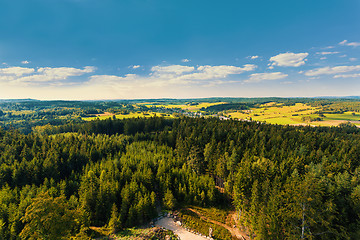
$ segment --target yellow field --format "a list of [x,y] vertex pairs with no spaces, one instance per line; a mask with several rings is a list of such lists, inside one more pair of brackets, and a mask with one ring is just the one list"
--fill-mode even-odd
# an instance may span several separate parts
[[306,104],[298,103],[293,106],[282,106],[281,104],[271,103],[266,104],[262,105],[258,108],[253,108],[250,110],[227,112],[227,116],[230,116],[231,118],[246,119],[255,121],[259,121],[266,122],[271,124],[292,125],[300,125],[323,126],[337,126],[341,123],[345,122],[350,121],[355,124],[360,126],[360,117],[359,113],[355,113],[351,112],[346,112],[342,114],[325,114],[325,117],[323,117],[323,121],[314,121],[310,122],[301,120],[304,117],[309,117],[316,118],[320,116],[314,113],[322,109],[318,107],[312,107]]
[[262,105],[258,108],[253,108],[250,110],[243,110],[231,112],[227,112],[227,115],[232,118],[245,119],[251,119],[257,121],[264,121],[268,123],[275,124],[298,124],[304,122],[300,119],[305,116],[311,116],[316,111],[320,109],[316,108],[300,103],[298,103],[293,106],[284,106],[279,104],[269,103],[266,104]]

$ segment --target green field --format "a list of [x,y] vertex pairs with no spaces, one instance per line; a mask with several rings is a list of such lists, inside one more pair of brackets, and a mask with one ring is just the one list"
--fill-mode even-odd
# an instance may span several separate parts
[[284,106],[280,104],[270,103],[268,104],[264,104],[257,108],[252,108],[249,110],[244,110],[232,112],[227,112],[226,115],[232,118],[243,119],[265,122],[273,124],[296,124],[305,123],[301,120],[302,117],[315,116],[315,112],[320,109],[316,108],[300,103],[298,103],[292,106]]
[[360,114],[358,113],[348,112],[346,112],[342,114],[325,114],[327,120],[337,120],[354,121],[360,121]]
[[[336,126],[340,124],[345,122],[350,121],[356,124],[356,125],[360,125],[360,114],[353,112],[345,112],[342,114],[325,114],[322,117],[315,113],[321,110],[321,107],[312,107],[306,104],[298,103],[292,106],[284,106],[281,104],[271,103],[262,105],[257,108],[251,108],[250,110],[234,111],[226,112],[225,115],[234,119],[244,119],[256,121],[264,122],[272,124],[291,125],[302,125],[325,126]],[[320,121],[310,121],[303,118],[310,118],[314,119],[319,118],[323,119]]]

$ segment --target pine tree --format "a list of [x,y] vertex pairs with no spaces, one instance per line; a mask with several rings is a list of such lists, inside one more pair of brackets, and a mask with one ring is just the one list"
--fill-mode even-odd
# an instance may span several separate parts
[[115,203],[114,203],[112,207],[111,214],[111,216],[108,223],[108,227],[111,229],[112,233],[114,233],[121,229],[121,222],[118,210]]
[[170,191],[172,190],[167,189],[166,193],[165,193],[163,201],[165,208],[166,208],[170,210],[174,209],[174,208],[176,204],[176,200],[173,195],[174,194]]

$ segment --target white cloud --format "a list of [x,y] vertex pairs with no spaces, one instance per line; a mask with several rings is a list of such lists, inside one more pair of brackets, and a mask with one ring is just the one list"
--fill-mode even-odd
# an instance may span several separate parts
[[274,72],[270,73],[257,73],[251,74],[249,79],[244,81],[245,82],[259,82],[269,80],[276,80],[285,78],[289,75],[281,72]]
[[68,77],[74,76],[78,76],[82,75],[86,73],[90,73],[95,71],[95,67],[89,66],[87,66],[83,68],[85,69],[80,69],[68,67],[50,68],[52,67],[39,68],[37,71],[37,72],[50,77],[50,78],[57,79],[65,79]]
[[[80,76],[87,73],[91,73],[95,71],[94,67],[87,66],[84,69],[80,69],[68,67],[53,68],[49,67],[40,68],[36,71],[32,68],[28,68],[14,67],[10,68],[0,69],[0,75],[8,75],[7,79],[2,78],[3,81],[7,81],[11,84],[25,84],[27,85],[43,83],[50,84],[56,84],[58,80],[65,80],[70,77],[76,76]],[[26,74],[28,76],[22,76]]]
[[18,77],[26,74],[30,74],[34,72],[35,70],[32,68],[14,67],[9,67],[7,68],[0,68],[0,75],[13,75]]
[[259,56],[257,55],[253,55],[255,56],[249,56],[249,58],[253,60],[259,58]]
[[347,45],[345,44],[349,41],[345,40],[342,40],[344,41],[339,42],[339,45]]
[[350,61],[356,61],[358,59],[356,58],[349,58]]
[[338,44],[344,46],[349,46],[356,47],[360,46],[360,42],[348,42],[347,40],[344,40]]
[[135,89],[138,87],[146,89],[152,87],[160,87],[180,85],[185,87],[197,85],[206,86],[213,86],[221,84],[229,83],[233,80],[227,79],[230,75],[240,74],[244,72],[252,71],[258,66],[251,64],[247,64],[241,67],[225,65],[213,66],[207,65],[194,67],[194,66],[171,65],[165,66],[155,66],[151,68],[151,72],[145,75],[129,74],[123,76],[107,75],[93,75],[88,78],[88,82],[78,79],[71,79],[71,77],[80,76],[89,73],[95,72],[95,67],[88,66],[81,69],[69,67],[61,67],[57,68],[43,67],[36,70],[32,68],[23,68],[19,67],[5,68],[0,69],[0,80],[2,85],[15,86],[51,86],[82,85],[88,87],[95,87],[111,89]]
[[307,53],[294,53],[289,52],[285,53],[279,54],[270,58],[271,64],[271,66],[279,66],[294,67],[298,67],[305,64],[306,58],[309,54]]
[[190,60],[188,59],[182,59],[181,62],[187,63],[185,62],[190,62]]
[[203,66],[200,66],[196,69],[199,71],[197,75],[196,73],[192,74],[202,79],[225,78],[229,75],[234,74],[239,74],[248,71],[252,71],[258,66],[251,64],[247,64],[243,66],[245,67],[240,67],[224,65],[216,66],[211,66],[207,65]]
[[131,65],[133,66],[129,66],[129,68],[136,69],[142,67],[139,65]]
[[355,73],[357,74],[349,74],[335,75],[334,78],[354,78],[359,77],[360,79],[360,73]]
[[23,64],[29,64],[31,62],[26,60],[21,62]]
[[327,67],[319,68],[307,71],[305,73],[306,76],[314,76],[325,75],[329,75],[341,73],[355,71],[360,70],[360,65],[357,65],[353,66],[345,66]]
[[318,52],[315,54],[322,55],[329,55],[338,54],[341,52]]
[[164,69],[164,67],[160,67],[161,71],[160,72],[158,66],[153,67],[151,70],[155,72],[151,74],[152,78],[152,83],[150,84],[165,86],[163,85],[199,83],[206,81],[213,81],[221,79],[226,79],[230,75],[236,74],[240,74],[247,71],[252,71],[258,66],[251,64],[247,64],[242,67],[230,66],[226,65],[212,66],[209,65],[199,66],[196,69],[192,67],[181,68],[181,66],[175,65],[169,66]]
[[326,60],[328,58],[326,57],[321,57],[320,60]]
[[195,70],[195,68],[193,67],[178,65],[171,65],[167,66],[155,66],[151,68],[152,69],[150,70],[156,74],[173,74],[180,75],[187,72],[191,72]]

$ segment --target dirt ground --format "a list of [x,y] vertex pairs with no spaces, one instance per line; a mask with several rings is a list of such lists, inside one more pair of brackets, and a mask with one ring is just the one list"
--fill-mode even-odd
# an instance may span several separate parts
[[163,227],[172,231],[177,235],[179,236],[181,240],[202,240],[207,239],[207,238],[197,235],[188,231],[174,222],[175,221],[171,218],[165,217],[156,222],[155,225],[158,226]]

